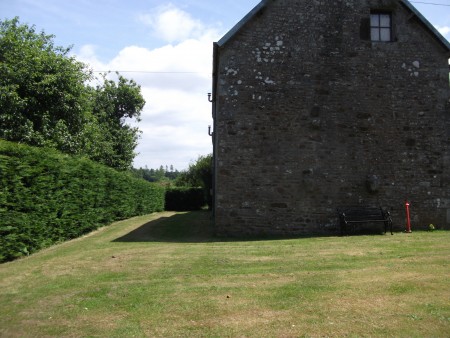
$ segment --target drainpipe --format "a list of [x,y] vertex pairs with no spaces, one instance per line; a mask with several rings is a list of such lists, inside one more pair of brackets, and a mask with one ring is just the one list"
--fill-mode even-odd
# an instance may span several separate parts
[[216,154],[217,156],[217,120],[216,116],[217,110],[217,96],[218,74],[218,67],[219,61],[218,57],[219,53],[219,46],[217,42],[214,42],[213,47],[213,60],[212,83],[212,92],[210,98],[211,103],[212,101],[212,115],[213,121],[212,142],[213,143],[212,170],[213,175],[212,180],[212,209],[213,225],[215,228],[216,204],[216,185],[217,167],[218,169]]

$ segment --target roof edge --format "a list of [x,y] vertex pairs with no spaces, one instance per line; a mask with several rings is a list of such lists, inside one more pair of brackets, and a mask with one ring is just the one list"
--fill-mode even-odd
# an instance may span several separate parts
[[[270,0],[263,0],[257,5],[245,16],[230,30],[217,42],[217,46],[221,47],[227,43],[232,37],[240,31],[242,27],[246,24],[258,13],[265,8]],[[435,37],[443,46],[447,51],[450,51],[450,43],[429,21],[421,14],[419,10],[415,7],[407,0],[400,0],[401,5],[402,4],[414,14]]]
[[265,8],[267,4],[270,0],[263,0],[256,6],[244,17],[216,43],[220,47],[221,47],[227,43],[233,36],[239,32],[244,25],[248,22],[258,13],[264,8]]
[[399,1],[419,18],[419,19],[425,26],[448,51],[450,51],[450,44],[448,40],[426,19],[408,0],[401,0]]

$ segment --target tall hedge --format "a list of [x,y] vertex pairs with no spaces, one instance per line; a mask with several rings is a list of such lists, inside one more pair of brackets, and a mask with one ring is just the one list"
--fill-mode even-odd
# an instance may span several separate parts
[[74,238],[114,221],[140,215],[164,210],[165,189],[145,181],[88,160],[64,155],[52,150],[21,145],[0,140],[0,262],[11,260],[31,253],[55,243]]
[[171,211],[190,211],[199,210],[207,204],[207,202],[205,198],[204,189],[200,187],[199,188],[193,187],[174,187],[166,190],[165,201],[165,206],[166,210]]

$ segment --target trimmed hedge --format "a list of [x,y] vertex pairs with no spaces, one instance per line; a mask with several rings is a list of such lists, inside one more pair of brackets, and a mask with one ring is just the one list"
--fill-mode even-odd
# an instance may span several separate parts
[[121,172],[85,159],[63,155],[53,150],[26,146],[0,140],[0,262],[8,261],[34,252],[55,243],[78,237],[111,222],[136,216],[164,210],[164,188],[134,177],[127,173]]
[[181,187],[177,187],[166,190],[165,202],[166,210],[169,211],[190,211],[199,210],[207,204],[205,199],[204,192],[204,188]]

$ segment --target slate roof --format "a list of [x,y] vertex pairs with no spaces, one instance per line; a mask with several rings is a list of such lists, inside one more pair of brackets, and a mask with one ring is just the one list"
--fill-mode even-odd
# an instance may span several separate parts
[[[447,51],[450,51],[450,44],[438,31],[408,0],[399,0],[399,2],[407,8],[411,13],[417,17],[419,21],[437,40]],[[263,0],[256,6],[243,18],[227,33],[216,43],[220,47],[224,45],[248,22],[261,11],[265,8],[270,0]]]

